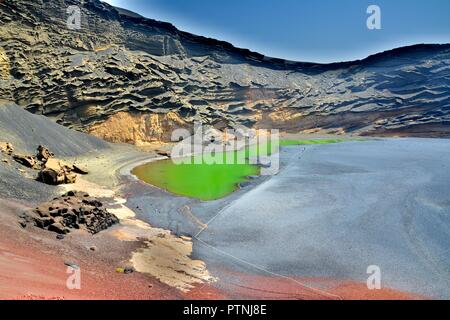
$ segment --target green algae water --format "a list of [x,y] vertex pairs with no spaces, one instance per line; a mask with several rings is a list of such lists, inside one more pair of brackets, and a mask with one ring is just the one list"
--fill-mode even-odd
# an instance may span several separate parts
[[[206,201],[223,198],[238,189],[239,183],[247,181],[249,176],[256,176],[260,174],[260,167],[250,163],[249,158],[256,157],[264,150],[264,154],[270,154],[270,152],[275,145],[271,142],[261,145],[254,145],[238,151],[225,152],[212,155],[207,154],[190,157],[190,163],[176,164],[170,159],[151,162],[133,169],[132,173],[145,182],[175,194],[200,199]],[[212,163],[213,157],[216,159],[221,159],[220,163]]]
[[[270,142],[259,145],[253,145],[238,151],[225,152],[214,155],[197,155],[189,158],[189,163],[176,164],[170,159],[151,162],[133,169],[132,173],[145,182],[175,194],[207,201],[223,198],[238,189],[239,183],[247,181],[249,176],[255,176],[260,174],[260,167],[251,163],[248,159],[256,157],[261,154],[269,154],[280,146],[335,143],[345,141],[337,139],[332,140],[282,140],[278,143]],[[213,157],[222,159],[221,163],[212,163]],[[231,164],[226,160],[233,159]]]
[[144,181],[148,183],[178,195],[186,196],[200,199],[205,201],[218,199],[224,197],[233,192],[237,189],[238,183],[243,182],[251,175],[258,175],[260,169],[255,166],[247,164],[215,164],[211,165],[203,163],[201,164],[184,164],[176,165],[169,159],[154,162],[144,165],[133,170],[134,174]]

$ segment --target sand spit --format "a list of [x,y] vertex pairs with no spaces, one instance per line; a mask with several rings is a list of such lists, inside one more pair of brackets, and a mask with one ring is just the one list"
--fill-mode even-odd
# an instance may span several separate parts
[[75,184],[63,186],[67,191],[74,190],[82,190],[88,193],[92,196],[105,199],[105,205],[108,211],[116,215],[120,220],[120,226],[106,232],[122,241],[138,241],[143,244],[138,250],[132,253],[130,262],[136,271],[151,275],[163,283],[187,293],[196,284],[209,283],[218,280],[210,275],[203,261],[191,259],[192,250],[193,248],[192,239],[188,237],[177,237],[167,230],[152,227],[151,225],[141,220],[137,219],[135,213],[125,205],[127,200],[116,195],[116,192],[112,190],[80,178]]
[[215,282],[217,279],[211,276],[208,271],[204,262],[199,260],[193,260],[189,257],[192,253],[192,241],[188,238],[179,238],[172,235],[166,231],[162,231],[144,242],[146,246],[133,253],[131,261],[136,271],[150,274],[162,282],[166,284],[179,289],[184,292],[188,292],[189,290],[194,288],[194,284],[199,284],[207,282]]

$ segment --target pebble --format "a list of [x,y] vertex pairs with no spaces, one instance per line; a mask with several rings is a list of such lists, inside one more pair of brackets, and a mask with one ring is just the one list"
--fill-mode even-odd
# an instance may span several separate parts
[[117,273],[129,274],[133,273],[135,271],[133,267],[119,267],[115,269]]
[[75,263],[69,261],[65,261],[64,263],[65,265],[70,267],[74,269],[80,269],[80,267]]
[[130,267],[126,267],[124,270],[124,274],[130,274],[134,272],[135,271],[134,268]]
[[247,187],[251,185],[251,183],[249,182],[243,182],[239,183],[239,188],[242,189]]

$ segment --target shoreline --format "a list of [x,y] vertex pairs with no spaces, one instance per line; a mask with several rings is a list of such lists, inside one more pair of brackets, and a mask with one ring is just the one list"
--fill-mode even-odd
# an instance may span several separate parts
[[[173,228],[169,228],[165,230],[158,228],[153,228],[146,222],[140,218],[141,214],[138,214],[130,209],[133,207],[130,201],[136,195],[132,194],[123,194],[121,190],[126,187],[136,183],[145,183],[149,191],[158,188],[143,182],[131,173],[132,169],[140,165],[151,162],[166,159],[166,157],[159,157],[149,153],[142,152],[132,148],[136,152],[124,157],[128,159],[123,164],[123,159],[117,160],[112,156],[106,160],[110,161],[108,167],[102,167],[102,164],[98,162],[98,155],[91,155],[89,160],[97,163],[97,171],[100,167],[104,169],[103,174],[113,173],[115,182],[108,187],[98,185],[90,180],[96,180],[95,176],[91,176],[89,180],[80,179],[81,182],[85,181],[93,187],[100,189],[100,193],[107,191],[111,193],[106,197],[110,199],[110,204],[113,208],[112,211],[127,209],[134,213],[131,217],[126,215],[121,217],[122,227],[115,227],[94,237],[98,241],[98,239],[114,239],[113,243],[120,243],[124,241],[129,248],[124,250],[115,248],[109,253],[112,256],[102,258],[98,261],[86,263],[92,259],[84,257],[79,258],[82,264],[87,263],[88,267],[94,269],[94,274],[103,274],[99,269],[107,267],[110,278],[107,284],[102,284],[106,288],[111,288],[117,285],[123,279],[132,283],[124,286],[123,290],[117,293],[113,289],[109,295],[97,293],[97,291],[77,295],[62,289],[60,291],[56,290],[54,294],[48,294],[44,297],[33,293],[30,297],[25,294],[10,298],[28,299],[29,298],[45,299],[54,297],[66,299],[76,298],[87,299],[109,299],[124,298],[123,294],[128,295],[127,290],[132,286],[140,286],[148,282],[152,287],[152,293],[146,294],[141,291],[137,294],[131,294],[125,298],[136,299],[157,299],[161,298],[168,299],[195,299],[199,298],[212,299],[229,299],[233,298],[240,299],[252,298],[257,299],[263,299],[267,293],[261,291],[258,295],[258,287],[262,280],[267,287],[278,286],[287,292],[291,290],[289,285],[283,284],[279,284],[280,279],[276,277],[264,277],[259,280],[249,281],[249,288],[235,292],[230,291],[230,285],[226,283],[226,279],[217,279],[217,283],[194,283],[192,287],[185,291],[174,288],[174,284],[170,285],[162,283],[158,280],[158,273],[153,270],[153,274],[146,275],[146,269],[153,267],[142,262],[152,256],[159,255],[161,251],[153,251],[161,246],[148,247],[148,243],[138,239],[143,235],[142,230],[149,231],[145,228],[152,228],[156,230],[160,230],[167,235],[172,235],[176,243],[178,239],[182,239],[182,243],[191,243],[188,247],[188,251],[192,249],[193,244],[191,239],[180,237],[173,235]],[[326,279],[317,280],[317,283],[331,282],[340,284],[336,286],[333,290],[337,290],[346,285],[352,287],[352,295],[343,295],[345,300],[345,298],[356,299],[365,297],[369,299],[376,298],[376,296],[367,294],[361,284],[356,283],[346,280]],[[116,261],[120,258],[123,261],[133,261],[133,256],[140,261],[138,269],[145,272],[135,272],[130,276],[120,275],[114,272],[116,265],[105,265],[103,259],[107,261]],[[385,291],[385,296],[379,298],[417,299],[416,295],[400,292],[395,290]],[[38,238],[43,237],[49,239],[49,249],[54,243],[58,244],[57,240],[51,239],[53,234],[43,234],[41,231],[32,229],[31,234],[31,238]],[[53,253],[50,251],[46,255],[46,259],[52,257],[52,261],[60,261],[58,269],[60,282],[62,276],[65,276],[64,267],[60,260],[57,253]],[[80,188],[85,191],[87,185],[79,184],[74,184],[63,188],[67,190]],[[294,298],[308,299],[312,297],[306,292],[299,292],[297,287],[297,293]],[[80,238],[75,232],[73,239],[70,235],[70,245],[79,245]],[[238,277],[249,279],[257,279],[258,275],[243,273]],[[6,241],[0,242],[0,254],[4,254]],[[130,237],[135,239],[134,244],[128,243]],[[168,194],[166,200],[171,198],[172,194]],[[37,264],[43,264],[43,261],[37,260]],[[37,244],[36,243],[29,246],[35,248]],[[221,201],[225,204],[228,200],[226,199]],[[209,267],[203,263],[205,270]],[[159,231],[153,234],[159,239],[157,235]],[[33,235],[36,230],[39,235]],[[94,284],[88,284],[93,288]],[[131,224],[127,219],[132,220]],[[13,232],[20,232],[20,229]],[[163,269],[168,267],[163,265]],[[277,298],[275,294],[272,298]],[[187,257],[191,256],[190,252]],[[89,186],[87,191],[89,194]],[[115,278],[118,276],[123,278]],[[133,248],[129,247],[130,244]]]

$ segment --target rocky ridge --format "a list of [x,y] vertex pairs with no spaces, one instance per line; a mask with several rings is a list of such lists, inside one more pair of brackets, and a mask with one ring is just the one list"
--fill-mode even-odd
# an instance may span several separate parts
[[[360,61],[329,64],[300,63],[271,58],[243,49],[236,48],[227,43],[194,35],[180,31],[170,24],[149,19],[111,6],[96,0],[49,0],[45,1],[5,0],[0,3],[0,93],[3,98],[15,102],[31,112],[45,115],[66,126],[94,134],[110,141],[143,144],[155,141],[167,141],[171,130],[178,127],[191,127],[194,121],[200,121],[220,129],[228,126],[243,125],[259,128],[276,128],[286,131],[349,133],[369,135],[396,135],[449,136],[450,112],[450,45],[419,45],[391,50]],[[81,7],[81,30],[72,30],[67,27],[67,9],[71,4]]]

